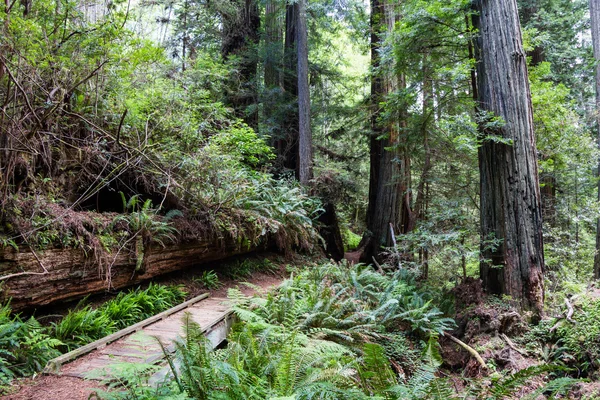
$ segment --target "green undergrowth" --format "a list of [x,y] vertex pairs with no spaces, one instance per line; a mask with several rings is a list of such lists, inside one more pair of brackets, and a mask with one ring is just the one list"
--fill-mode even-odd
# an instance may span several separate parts
[[600,298],[582,297],[573,301],[572,307],[574,312],[570,321],[563,317],[545,320],[529,332],[528,338],[530,350],[534,351],[545,361],[571,368],[571,375],[587,377],[597,379],[600,375]]
[[69,313],[57,323],[52,324],[53,335],[62,342],[61,349],[66,352],[113,333],[168,309],[185,300],[186,293],[180,286],[166,286],[151,283],[147,289],[137,289],[126,292],[121,292],[115,297],[97,308],[81,304]]
[[58,339],[54,338],[48,328],[44,327],[33,317],[26,319],[17,314],[13,314],[8,304],[0,308],[0,395],[3,391],[3,386],[10,382],[13,378],[32,375],[41,370],[49,360],[61,354],[59,348],[62,344]]
[[346,251],[352,251],[357,249],[359,245],[362,238],[360,235],[358,235],[350,230],[351,229],[345,228],[342,233],[342,237]]
[[34,316],[24,319],[21,315],[12,313],[10,305],[3,306],[0,311],[0,394],[3,389],[1,385],[7,385],[14,377],[30,376],[42,370],[49,360],[62,354],[110,334],[173,307],[185,299],[186,293],[181,287],[151,284],[145,289],[139,288],[121,293],[97,308],[81,303],[73,310],[69,311],[60,321],[44,326]]
[[203,271],[201,276],[193,279],[193,281],[199,284],[206,289],[211,290],[217,289],[222,286],[218,276],[215,271],[211,270],[207,271]]
[[[112,382],[113,391],[99,393],[99,398],[108,399],[302,399],[504,399],[520,390],[523,383],[532,377],[551,372],[555,367],[544,366],[531,368],[512,375],[492,377],[492,381],[467,380],[464,390],[459,396],[450,380],[440,373],[442,362],[438,339],[444,332],[454,327],[454,322],[435,307],[425,291],[419,288],[411,277],[401,273],[382,275],[363,265],[326,264],[297,271],[276,290],[266,297],[247,297],[236,289],[230,290],[229,295],[239,320],[228,337],[228,347],[212,351],[198,326],[188,316],[184,321],[186,335],[174,354],[167,354],[172,375],[159,388],[146,386],[139,369],[124,368],[120,378]],[[542,393],[564,393],[573,383],[573,379],[565,379],[544,387],[532,394],[533,398]]]

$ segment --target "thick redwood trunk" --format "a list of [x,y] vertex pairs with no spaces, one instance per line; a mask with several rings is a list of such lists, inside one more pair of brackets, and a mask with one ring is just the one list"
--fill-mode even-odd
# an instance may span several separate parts
[[390,224],[395,228],[398,221],[398,205],[400,201],[400,187],[396,179],[399,172],[397,159],[398,153],[395,141],[398,137],[392,132],[388,132],[384,124],[380,120],[380,103],[391,88],[389,75],[377,70],[381,65],[380,52],[385,38],[386,28],[386,19],[385,0],[371,0],[371,62],[373,73],[371,77],[371,105],[373,109],[371,120],[370,161],[369,201],[368,205],[366,225],[370,235],[369,241],[364,254],[365,260],[370,262],[372,257],[377,255],[381,247],[391,245]]
[[320,215],[318,220],[320,225],[319,229],[319,233],[323,239],[325,247],[324,249],[327,257],[340,262],[344,257],[344,249],[343,240],[340,229],[336,211],[334,204],[329,202],[324,202],[323,209],[324,207],[324,212]]
[[[547,222],[554,222],[556,215],[556,178],[552,172],[547,172],[540,175],[542,210],[543,220]],[[545,28],[539,21],[538,13],[540,5],[538,0],[528,0],[526,1],[521,1],[521,23],[523,27],[535,27],[542,35]],[[536,66],[545,61],[545,56],[544,49],[541,45],[537,45],[531,50],[526,55],[532,59],[529,65]]]
[[296,31],[297,55],[298,95],[299,128],[298,137],[299,144],[298,155],[298,178],[301,184],[307,185],[312,178],[312,136],[311,125],[310,102],[310,92],[308,68],[308,41],[306,0],[298,0],[297,27]]
[[282,120],[282,130],[279,137],[274,138],[274,145],[277,156],[276,165],[282,170],[293,171],[297,179],[299,145],[298,141],[299,123],[299,119],[297,103],[298,89],[298,77],[296,72],[297,66],[297,56],[296,41],[297,37],[296,30],[297,18],[299,7],[298,2],[286,5],[284,50],[283,87],[283,102],[286,106]]
[[371,121],[369,201],[366,223],[370,235],[366,241],[362,260],[370,262],[373,256],[377,256],[383,246],[388,247],[392,245],[391,227],[395,234],[406,233],[415,227],[415,216],[411,209],[410,170],[410,158],[401,142],[401,130],[405,125],[402,111],[396,110],[386,121],[382,121],[381,103],[390,94],[405,86],[404,77],[389,65],[383,66],[379,55],[387,34],[392,31],[397,20],[397,3],[384,0],[371,0],[371,64],[374,72],[371,78],[371,104],[373,109]]
[[[492,293],[509,295],[538,316],[543,315],[543,268],[544,262],[543,251],[541,206],[532,111],[525,54],[523,49],[516,0],[477,0],[475,4],[479,15],[474,18],[475,26],[479,31],[477,42],[477,77],[480,111],[489,113],[486,117],[481,116],[480,127],[482,142],[479,153],[481,188],[481,205],[482,261],[480,267],[480,273],[486,289]],[[489,239],[497,241],[494,246],[485,245]],[[490,117],[500,117],[502,122],[492,121]]]
[[[593,47],[594,57],[597,63],[595,68],[596,110],[596,115],[597,143],[597,144],[600,149],[600,64],[600,5],[597,0],[590,0],[590,7],[591,27]],[[596,240],[596,252],[594,260],[594,279],[600,279],[600,218],[597,219]],[[600,202],[600,161],[599,159],[598,170],[598,199]]]

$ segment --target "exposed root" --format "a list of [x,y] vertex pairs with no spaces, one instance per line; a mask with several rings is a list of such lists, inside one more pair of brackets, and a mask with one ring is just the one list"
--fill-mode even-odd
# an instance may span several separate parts
[[487,370],[487,366],[484,361],[483,359],[477,351],[468,345],[457,338],[447,333],[445,335],[449,338],[454,342],[462,347],[466,350],[477,360],[480,365],[482,369]]
[[501,337],[507,344],[511,349],[517,352],[523,356],[527,356],[527,352],[524,351],[518,348],[506,334],[502,333],[500,335]]
[[[572,319],[572,317],[574,313],[574,309],[568,298],[565,298],[565,303],[567,307],[567,312],[564,319],[565,319],[573,324],[574,324],[578,323],[576,321]],[[561,324],[563,320],[563,318],[559,318],[555,324],[551,327],[549,332],[554,332]]]

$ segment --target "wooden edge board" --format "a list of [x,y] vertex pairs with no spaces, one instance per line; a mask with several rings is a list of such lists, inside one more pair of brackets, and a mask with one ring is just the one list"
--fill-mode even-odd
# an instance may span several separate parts
[[231,317],[234,313],[233,310],[229,309],[230,310],[224,311],[223,315],[217,318],[211,322],[212,323],[207,324],[205,328],[202,328],[202,333],[205,334],[210,333],[208,332],[212,331],[215,326],[216,325],[226,319]]
[[196,303],[209,297],[209,293],[205,293],[189,300],[158,314],[105,337],[57,357],[49,361],[44,369],[43,373],[48,374],[59,374],[60,368],[63,364],[108,344],[117,340],[127,335],[135,332],[151,324],[163,319]]
[[[215,332],[224,325],[226,333],[228,332],[236,318],[236,314],[229,310],[220,318],[216,319],[208,326],[203,331],[204,335],[206,336],[210,345],[211,349],[213,349],[227,339],[227,333],[223,336],[219,337],[218,343],[214,343],[210,338],[211,333]],[[167,362],[162,360],[166,357],[162,354],[158,356],[151,357],[144,362],[147,364],[156,364],[160,366],[160,369],[150,376],[147,384],[152,387],[158,387],[166,378],[171,372],[171,367]],[[166,351],[171,354],[176,351],[176,345],[173,343],[166,347]],[[176,369],[179,369],[178,361],[174,359],[174,365]]]
[[[228,320],[232,320],[235,316],[234,311],[230,309],[225,311],[224,311],[222,315],[216,318],[205,326],[204,328],[201,327],[202,334],[207,335],[212,332],[215,326],[225,321],[227,323]],[[162,352],[161,354],[152,356],[145,360],[145,364],[153,364],[157,362],[165,356]],[[163,343],[165,351],[170,354],[172,354],[176,351],[176,347],[174,343],[166,345]]]

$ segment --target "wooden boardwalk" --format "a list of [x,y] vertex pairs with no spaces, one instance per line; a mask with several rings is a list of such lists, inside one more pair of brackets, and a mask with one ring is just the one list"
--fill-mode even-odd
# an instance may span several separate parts
[[[45,369],[45,373],[89,379],[109,379],[119,374],[119,370],[127,363],[146,364],[160,364],[165,357],[158,340],[160,340],[170,351],[174,350],[174,341],[181,339],[184,333],[183,321],[185,314],[189,313],[193,321],[198,323],[214,348],[224,341],[233,320],[233,316],[225,298],[212,298],[205,295],[195,298],[180,305],[100,340],[50,361]],[[155,381],[166,375],[166,371],[159,371],[153,379]]]

